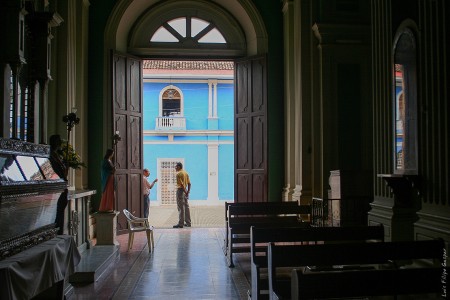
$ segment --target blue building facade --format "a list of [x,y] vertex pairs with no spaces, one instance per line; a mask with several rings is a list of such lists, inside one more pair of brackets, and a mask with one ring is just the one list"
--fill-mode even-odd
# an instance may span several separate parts
[[143,101],[144,167],[151,171],[150,180],[157,176],[158,182],[152,190],[150,197],[152,205],[165,205],[176,204],[175,189],[175,162],[182,162],[191,179],[192,186],[189,200],[191,205],[215,205],[234,200],[234,127],[233,114],[234,97],[233,62],[163,61],[144,61]]

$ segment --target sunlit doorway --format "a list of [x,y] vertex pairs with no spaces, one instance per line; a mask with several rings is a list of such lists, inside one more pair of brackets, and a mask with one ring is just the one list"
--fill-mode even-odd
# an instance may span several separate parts
[[[240,154],[240,163],[238,172],[236,164],[234,170],[234,199],[267,201],[267,163],[266,88],[266,73],[267,67],[262,57],[267,51],[267,33],[258,12],[253,6],[250,0],[186,1],[156,1],[142,2],[119,0],[105,30],[105,53],[113,51],[113,62],[110,69],[112,78],[110,105],[114,107],[123,103],[123,96],[133,104],[123,108],[139,109],[136,92],[143,94],[135,80],[143,75],[128,71],[138,64],[142,67],[143,59],[179,59],[232,61],[236,64],[235,101],[241,100],[240,105],[235,105],[236,111],[232,124],[240,124],[240,136],[236,133],[234,139],[234,155]],[[143,207],[138,174],[134,172],[147,167],[144,158],[143,149],[139,150],[135,144],[130,144],[128,140],[137,137],[143,137],[143,131],[138,136],[132,126],[140,122],[139,118],[131,114],[124,117],[113,113],[113,130],[125,132],[127,143],[122,143],[128,149],[120,149],[130,159],[119,171],[125,173],[123,184],[119,186],[118,208],[127,208],[140,214]],[[174,36],[168,40],[156,40],[157,34],[165,31]],[[189,24],[184,32],[177,27],[183,23]],[[224,40],[215,40],[214,36],[219,32]],[[142,131],[146,123],[143,119],[140,127]],[[156,165],[151,172],[157,176]],[[252,58],[244,63],[242,59],[248,57]],[[110,109],[106,104],[105,111]],[[236,88],[239,81],[240,89]],[[145,145],[143,140],[140,145]]]
[[144,167],[149,169],[152,174],[149,179],[158,178],[158,182],[152,190],[150,197],[152,206],[176,205],[175,193],[176,187],[174,166],[178,162],[182,162],[186,171],[190,174],[192,185],[190,200],[190,205],[224,206],[225,201],[234,201],[234,180],[233,176],[234,158],[234,125],[233,121],[234,105],[234,70],[232,61],[168,60],[144,60],[143,65],[143,145]]

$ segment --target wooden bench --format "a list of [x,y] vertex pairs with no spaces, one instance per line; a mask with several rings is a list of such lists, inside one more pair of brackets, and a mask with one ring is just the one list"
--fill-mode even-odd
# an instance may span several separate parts
[[[441,267],[445,256],[445,244],[442,240],[385,242],[373,243],[342,243],[307,245],[289,245],[283,246],[270,243],[268,249],[269,294],[271,299],[297,299],[355,297],[428,293],[440,293],[442,288],[441,277],[446,270]],[[293,268],[291,276],[279,276],[278,269],[287,267]]]
[[228,239],[227,256],[229,267],[234,267],[233,258],[233,253],[250,253],[250,227],[256,225],[261,227],[282,226],[309,226],[310,223],[302,220],[301,215],[305,215],[310,216],[311,208],[309,205],[248,205],[236,206],[230,205],[228,208]]
[[446,289],[441,280],[442,276],[450,271],[450,268],[421,268],[399,269],[377,270],[344,271],[340,272],[325,272],[304,274],[301,270],[294,269],[292,276],[292,297],[289,299],[313,299],[337,297],[349,297],[399,295],[417,295],[413,299],[423,299],[416,297],[420,294],[427,294],[423,297],[433,297],[428,299],[445,299],[444,294]]
[[248,203],[250,202],[237,203],[233,203],[225,202],[225,233],[224,246],[223,250],[225,255],[227,255],[227,251],[229,242],[228,234],[229,230],[229,220],[228,222],[229,214],[229,207],[232,206],[237,207],[250,206],[255,207],[259,206],[266,207],[289,206],[298,206],[298,202],[294,201],[291,201],[287,202],[256,202]]
[[266,228],[255,226],[251,226],[251,292],[252,300],[259,299],[264,291],[269,291],[269,285],[268,280],[263,280],[262,275],[268,274],[262,274],[262,270],[268,267],[267,247],[269,242],[286,244],[313,243],[358,241],[362,242],[371,241],[384,241],[384,231],[383,226],[362,226],[340,227],[311,227],[307,228],[301,227],[272,227]]

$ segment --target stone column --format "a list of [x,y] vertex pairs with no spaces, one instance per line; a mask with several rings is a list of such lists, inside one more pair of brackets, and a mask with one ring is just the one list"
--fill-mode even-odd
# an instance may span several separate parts
[[219,157],[218,150],[218,143],[208,143],[208,201],[219,201],[218,190],[218,167],[219,169],[218,162]]
[[283,201],[291,201],[295,186],[295,169],[296,171],[295,155],[296,127],[292,125],[295,123],[296,108],[295,105],[296,98],[295,91],[295,80],[294,47],[293,45],[296,41],[294,33],[295,32],[294,21],[294,2],[291,0],[285,0],[283,6],[284,38],[284,55],[285,59],[284,63],[285,69],[285,84],[284,88],[285,94],[284,108],[285,114],[285,122],[284,127],[286,144],[285,145],[285,185],[282,194]]

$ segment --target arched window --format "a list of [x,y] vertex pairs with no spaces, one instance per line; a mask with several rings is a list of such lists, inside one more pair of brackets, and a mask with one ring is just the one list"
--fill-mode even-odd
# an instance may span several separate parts
[[394,50],[393,54],[394,62],[394,84],[393,88],[394,92],[393,99],[394,103],[395,125],[394,131],[395,135],[395,173],[414,175],[418,173],[418,151],[417,142],[418,144],[417,127],[417,65],[416,39],[413,31],[410,28],[406,27],[398,31],[394,40]]
[[175,1],[164,1],[142,14],[134,25],[128,41],[128,53],[140,56],[178,56],[181,49],[185,55],[193,57],[203,57],[207,56],[222,57],[232,57],[243,56],[247,54],[245,34],[235,17],[221,7],[209,2],[207,6],[203,1],[192,1],[179,0]]
[[161,99],[162,105],[161,110],[162,108],[161,116],[166,117],[182,116],[181,111],[181,96],[179,91],[173,88],[167,88],[163,93]]
[[170,85],[161,90],[160,94],[159,111],[159,116],[156,120],[156,130],[186,130],[186,121],[184,117],[183,102],[183,95],[181,90],[177,87],[173,85]]
[[166,22],[160,27],[156,31],[151,38],[150,42],[184,43],[189,42],[193,44],[204,43],[223,44],[227,43],[224,37],[213,23],[198,18],[184,17],[180,17]]

